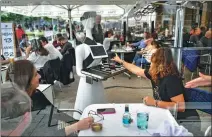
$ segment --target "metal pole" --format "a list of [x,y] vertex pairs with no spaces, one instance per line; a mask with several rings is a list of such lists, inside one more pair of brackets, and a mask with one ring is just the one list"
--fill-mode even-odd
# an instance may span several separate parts
[[[1,54],[3,54],[3,50],[2,47],[3,49],[2,42],[2,33],[1,33],[0,34],[0,50]],[[1,8],[1,2],[0,5],[0,32],[1,32],[1,17],[2,14],[1,11],[2,13]],[[1,64],[1,63],[0,62],[0,64]]]
[[[180,7],[181,8],[177,9],[176,16],[175,31],[175,38],[174,47],[182,47],[183,38],[183,34],[184,20],[184,8]],[[176,64],[179,72],[181,73],[182,57],[182,50],[179,48],[172,48],[173,57]]]
[[73,40],[72,31],[72,27],[71,14],[71,10],[73,10],[69,8],[68,11],[69,24],[70,32],[69,37],[70,35],[70,40]]
[[126,20],[126,41],[128,41],[129,40],[127,34],[128,31],[128,27],[129,19],[127,15]]
[[[178,43],[180,48],[182,47],[183,47],[183,35],[184,21],[185,14],[184,10],[185,10],[182,6],[179,12],[180,22],[179,35],[178,39],[179,37],[179,43]],[[179,49],[178,52],[178,57],[177,64],[178,70],[181,74],[182,68],[181,70],[182,66],[182,51],[183,50]]]

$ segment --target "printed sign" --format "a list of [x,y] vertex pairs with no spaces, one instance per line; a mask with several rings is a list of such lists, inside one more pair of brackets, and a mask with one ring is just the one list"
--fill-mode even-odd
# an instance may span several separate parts
[[14,38],[13,25],[12,23],[1,23],[2,43],[3,54],[5,58],[14,58],[15,56]]

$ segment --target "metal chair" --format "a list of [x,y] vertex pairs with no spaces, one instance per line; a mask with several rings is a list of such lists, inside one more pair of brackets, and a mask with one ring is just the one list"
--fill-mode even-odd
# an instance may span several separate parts
[[[57,110],[57,113],[68,112],[76,112],[80,114],[81,116],[83,112],[81,110],[71,109],[59,109],[60,105],[60,102]],[[59,124],[52,125],[51,123],[54,109],[55,108],[53,104],[51,106],[50,114],[48,122],[48,127],[50,127],[58,125]],[[72,121],[67,121],[70,122],[76,122],[79,120],[74,120]]]
[[[191,107],[195,109],[196,107],[196,109],[209,114],[211,115],[212,113],[211,105],[212,99],[212,93],[210,92],[205,91],[200,89],[194,88],[190,88],[192,89],[186,89],[185,95],[187,98],[189,102],[189,107]],[[187,121],[183,120],[185,121],[179,121],[182,122],[212,122],[209,120],[198,120],[190,121],[192,120]],[[211,135],[211,124],[206,130],[204,134],[205,136],[209,136],[210,133]]]
[[198,65],[198,70],[197,71],[199,71],[199,69],[206,67],[205,68],[205,73],[206,73],[208,69],[208,73],[210,76],[211,68],[211,55],[209,52],[208,54],[200,55],[200,61]]

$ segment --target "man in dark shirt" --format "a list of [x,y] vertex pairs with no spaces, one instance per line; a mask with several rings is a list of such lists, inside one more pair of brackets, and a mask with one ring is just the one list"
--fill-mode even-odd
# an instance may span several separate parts
[[19,45],[21,52],[27,52],[25,51],[26,49],[30,44],[28,37],[28,35],[27,34],[23,34],[22,37],[22,39]]
[[195,44],[197,44],[199,40],[199,36],[201,32],[200,28],[195,28],[194,33],[195,34],[191,35],[189,41]]
[[69,42],[68,41],[65,37],[63,37],[63,36],[59,38],[58,41],[61,45],[62,50],[61,48],[61,54],[64,55],[69,49],[73,48],[71,43]]
[[101,24],[101,17],[102,16],[98,15],[96,17],[96,23],[93,29],[92,28],[92,33],[94,40],[98,43],[104,44],[103,43],[103,30]]
[[204,47],[211,47],[212,45],[212,35],[211,37],[212,33],[210,30],[206,32],[205,36],[203,36],[200,40]]

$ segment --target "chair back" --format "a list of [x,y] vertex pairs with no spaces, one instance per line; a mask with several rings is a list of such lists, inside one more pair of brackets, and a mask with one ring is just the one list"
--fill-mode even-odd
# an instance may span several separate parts
[[59,58],[56,59],[47,61],[44,66],[43,69],[44,78],[48,84],[54,84],[55,79],[56,80],[59,81],[60,79],[60,65],[61,63]]
[[209,114],[212,114],[211,104],[212,100],[212,92],[209,92],[201,89],[195,88],[189,88],[185,90],[185,97],[187,101],[187,102],[191,103],[190,106],[190,107],[195,108]]

